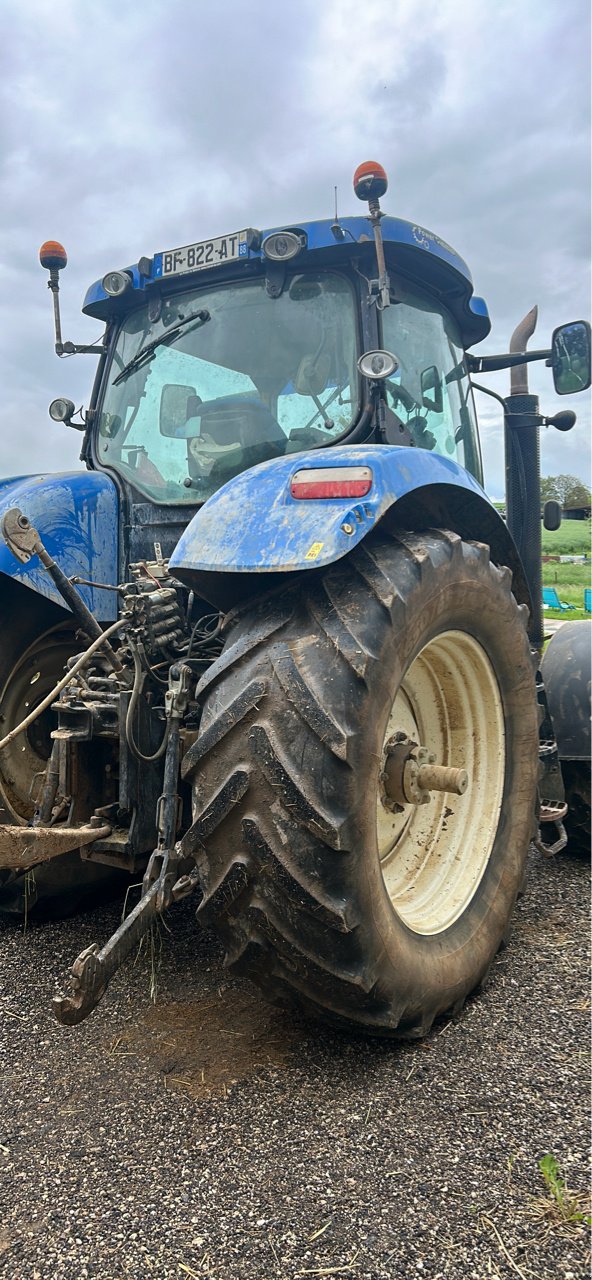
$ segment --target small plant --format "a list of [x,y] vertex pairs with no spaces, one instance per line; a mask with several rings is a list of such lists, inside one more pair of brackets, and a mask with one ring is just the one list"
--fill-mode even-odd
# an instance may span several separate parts
[[151,922],[148,930],[139,942],[135,957],[134,964],[143,956],[147,961],[149,972],[149,994],[151,1002],[155,1004],[158,993],[158,977],[162,961],[163,943],[163,928],[170,932],[163,919],[156,919]]
[[569,1190],[567,1186],[556,1158],[549,1153],[539,1160],[539,1168],[547,1190],[550,1203],[547,1210],[554,1218],[564,1224],[581,1224],[592,1225],[592,1217],[585,1212],[586,1198],[583,1193],[576,1193]]
[[152,920],[148,936],[150,975],[150,1000],[155,1004],[158,992],[158,975],[161,965],[163,945],[162,938],[162,932],[160,926],[161,922],[157,920]]
[[28,925],[29,906],[34,904],[36,897],[36,886],[35,869],[28,869],[24,877],[23,924],[23,932],[26,932]]

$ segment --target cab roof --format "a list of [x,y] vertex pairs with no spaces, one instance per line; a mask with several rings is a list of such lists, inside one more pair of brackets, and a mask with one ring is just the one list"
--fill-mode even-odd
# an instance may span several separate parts
[[[100,280],[88,289],[82,309],[84,313],[106,322],[121,316],[146,300],[154,289],[164,292],[194,286],[200,281],[205,285],[217,280],[248,278],[260,273],[268,264],[262,246],[267,237],[282,230],[299,233],[303,244],[301,252],[286,265],[290,267],[342,265],[372,248],[373,236],[369,218],[362,216],[339,219],[339,225],[343,233],[336,238],[333,223],[327,219],[271,228],[264,231],[249,229],[241,245],[241,257],[203,269],[165,275],[163,266],[166,255],[177,251],[163,250],[124,269],[130,277],[132,287],[116,299],[106,293]],[[491,325],[485,301],[474,294],[471,273],[463,259],[441,238],[417,224],[385,215],[381,221],[387,267],[427,289],[445,305],[457,321],[465,348],[482,340],[490,331]]]

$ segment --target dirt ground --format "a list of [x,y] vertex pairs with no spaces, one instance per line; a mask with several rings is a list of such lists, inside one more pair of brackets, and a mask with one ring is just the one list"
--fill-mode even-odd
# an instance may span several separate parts
[[[2,1037],[0,1164],[0,1275],[8,1280],[127,1280],[208,1277],[212,1280],[289,1280],[310,1276],[344,1276],[357,1280],[420,1277],[484,1280],[489,1277],[579,1280],[590,1273],[585,1194],[588,1185],[589,1105],[588,862],[567,856],[548,862],[532,854],[528,890],[518,905],[513,940],[496,964],[488,986],[455,1020],[438,1024],[423,1043],[403,1045],[345,1037],[293,1018],[267,1005],[250,984],[228,980],[217,940],[197,928],[188,902],[173,910],[158,933],[122,971],[95,1014],[80,1029],[60,1029],[48,1008],[52,992],[81,947],[104,939],[119,921],[115,905],[62,923],[21,929],[0,924],[0,1033]],[[539,1162],[552,1155],[563,1183],[545,1181]]]

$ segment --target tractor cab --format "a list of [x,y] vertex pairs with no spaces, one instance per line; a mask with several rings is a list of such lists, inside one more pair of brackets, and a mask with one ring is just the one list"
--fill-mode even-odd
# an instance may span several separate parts
[[460,328],[444,304],[410,283],[395,278],[390,308],[364,317],[375,347],[393,354],[392,369],[382,381],[387,437],[367,410],[368,392],[357,363],[364,354],[362,318],[369,290],[353,268],[354,245],[337,268],[331,265],[331,245],[323,255],[326,266],[292,269],[279,296],[270,296],[263,265],[255,277],[174,289],[154,303],[144,301],[123,317],[115,333],[93,432],[92,459],[95,466],[112,471],[156,503],[196,505],[208,499],[216,489],[238,473],[268,459],[366,438],[424,448],[456,459],[479,479],[481,474],[473,410]]
[[[250,229],[156,254],[123,271],[111,271],[88,291],[83,311],[107,323],[103,365],[90,409],[84,455],[89,467],[111,473],[136,500],[184,508],[201,505],[227,481],[262,461],[340,444],[381,443],[425,449],[457,462],[479,481],[483,478],[465,348],[486,336],[490,326],[484,301],[474,297],[469,268],[448,245],[421,227],[375,213],[370,201],[370,216],[308,223],[263,233]],[[357,193],[368,200],[367,187]]]

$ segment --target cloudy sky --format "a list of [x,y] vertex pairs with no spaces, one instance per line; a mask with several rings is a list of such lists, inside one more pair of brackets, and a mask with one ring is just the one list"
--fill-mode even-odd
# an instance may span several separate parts
[[[72,341],[91,342],[101,329],[79,311],[88,283],[144,254],[250,225],[262,227],[333,214],[333,187],[338,185],[340,213],[361,212],[351,188],[351,174],[361,159],[379,159],[391,175],[386,211],[428,227],[454,246],[470,264],[477,290],[488,302],[494,330],[479,352],[504,350],[515,325],[535,302],[540,308],[535,345],[546,346],[557,323],[590,316],[590,39],[587,0],[294,0],[0,0],[3,30],[0,57],[2,152],[0,207],[2,225],[0,475],[76,467],[81,436],[50,421],[46,405],[59,393],[86,404],[96,361],[90,355],[59,361],[53,352],[51,301],[37,257],[41,241],[57,237],[68,249],[69,265],[62,277],[63,334]],[[590,399],[582,394],[572,399],[579,421],[570,435],[543,431],[542,473],[568,472],[589,479]],[[498,497],[503,491],[502,435],[496,402],[479,397],[488,491]],[[573,403],[554,397],[549,370],[537,365],[530,382],[548,413]],[[507,374],[487,380],[499,393],[507,390]]]

